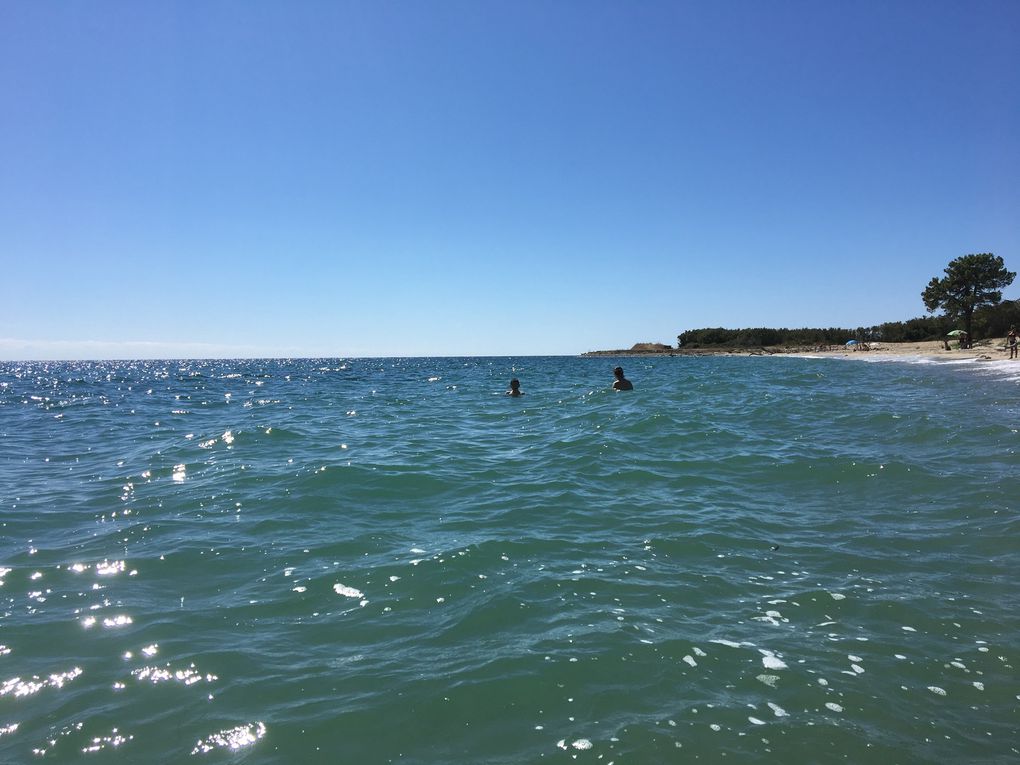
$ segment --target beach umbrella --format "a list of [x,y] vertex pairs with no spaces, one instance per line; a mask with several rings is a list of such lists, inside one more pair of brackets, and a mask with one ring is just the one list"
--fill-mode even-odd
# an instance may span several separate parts
[[963,330],[957,329],[951,331],[947,333],[947,336],[957,336],[962,335],[967,333]]
[[859,342],[856,340],[850,340],[845,343],[847,346],[854,345],[855,345]]

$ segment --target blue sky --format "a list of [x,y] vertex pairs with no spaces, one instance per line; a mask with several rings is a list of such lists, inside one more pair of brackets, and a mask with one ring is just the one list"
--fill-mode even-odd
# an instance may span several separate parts
[[647,341],[672,342],[682,330],[708,326],[860,326],[923,315],[920,292],[955,256],[992,251],[1020,271],[1020,2],[924,1],[485,2],[59,2],[6,0],[0,17],[0,359],[190,356],[571,354]]

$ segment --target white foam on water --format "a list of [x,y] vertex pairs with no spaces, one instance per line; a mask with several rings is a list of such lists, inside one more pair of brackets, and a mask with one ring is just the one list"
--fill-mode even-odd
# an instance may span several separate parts
[[940,696],[946,696],[947,692],[943,688],[936,686],[928,686],[927,689],[933,693]]
[[904,631],[911,632],[916,632],[918,631],[914,628],[909,626],[903,626],[900,628]]
[[837,703],[831,702],[826,702],[825,707],[835,712],[843,712],[843,707]]
[[581,750],[590,750],[593,746],[592,742],[589,739],[583,738],[574,741],[571,745],[574,749]]
[[787,669],[788,665],[781,659],[772,652],[765,649],[758,649],[763,654],[762,661],[764,667],[768,669],[777,670]]
[[334,592],[342,596],[354,598],[363,598],[364,594],[360,590],[338,583],[333,585]]
[[837,600],[837,601],[846,599],[846,595],[839,593],[833,593],[831,592],[829,593],[833,600]]
[[983,683],[979,681],[973,681],[972,684],[977,690],[984,691],[985,687]]
[[772,702],[767,702],[767,704],[777,718],[789,716],[787,712],[783,708],[776,704]]
[[707,655],[704,651],[699,648],[695,646],[695,647],[692,648],[693,652],[696,656],[703,657],[707,656]]
[[683,661],[692,667],[697,667],[697,662],[692,656],[688,654],[683,657],[682,661]]
[[778,681],[780,679],[778,675],[765,674],[761,674],[756,676],[757,680],[770,687],[775,688]]
[[765,725],[766,722],[755,717],[749,715],[748,719],[752,724],[757,725]]
[[723,639],[711,639],[709,642],[734,648],[747,647],[754,647],[754,644],[747,642],[739,642]]

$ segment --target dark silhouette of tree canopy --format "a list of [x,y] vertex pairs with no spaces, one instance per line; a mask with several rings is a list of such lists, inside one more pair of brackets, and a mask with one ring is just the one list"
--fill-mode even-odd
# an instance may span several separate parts
[[1016,275],[1005,268],[1003,259],[990,253],[970,254],[955,259],[944,269],[945,277],[933,277],[922,294],[923,303],[930,313],[942,308],[947,315],[962,318],[968,337],[973,338],[972,323],[975,308],[996,305],[1002,301],[1002,289],[1012,283]]

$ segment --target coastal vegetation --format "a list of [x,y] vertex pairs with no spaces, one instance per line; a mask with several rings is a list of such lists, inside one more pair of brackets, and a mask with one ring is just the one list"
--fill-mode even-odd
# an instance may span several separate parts
[[[803,349],[846,345],[850,341],[861,343],[914,343],[944,340],[950,332],[963,329],[971,339],[1004,337],[1011,326],[1020,326],[1020,300],[1002,300],[1001,290],[1013,282],[1016,274],[1007,270],[1002,258],[989,253],[965,255],[952,261],[944,270],[945,276],[933,278],[921,295],[930,315],[862,327],[795,328],[735,328],[711,327],[686,330],[678,335],[676,347],[661,343],[641,342],[626,350],[590,351],[586,355],[646,354],[763,348]],[[934,315],[941,308],[942,314]]]
[[[707,328],[686,330],[677,337],[679,349],[771,347],[801,347],[841,345],[850,340],[862,342],[920,342],[943,339],[952,329],[963,329],[956,318],[944,315],[918,317],[903,321],[893,321],[867,327],[847,328],[836,327],[787,329],[783,328],[743,328],[739,329]],[[971,319],[972,328],[971,337],[1004,337],[1011,325],[1020,326],[1020,300],[1009,300],[995,305],[976,308]]]
[[948,316],[960,318],[968,335],[973,337],[972,329],[974,313],[980,307],[998,305],[1002,299],[1002,289],[1012,283],[1017,273],[1006,270],[1002,257],[987,253],[964,255],[951,261],[944,270],[945,276],[941,278],[933,277],[921,296],[925,306],[931,313],[942,308]]
[[1003,337],[1011,326],[1020,324],[1020,300],[1002,301],[1002,289],[1012,283],[1016,274],[1007,270],[1002,258],[989,253],[963,255],[951,261],[944,271],[944,278],[934,277],[922,293],[922,299],[930,314],[942,308],[942,314],[888,322],[868,327],[847,328],[843,327],[787,329],[783,328],[744,328],[740,329],[706,328],[687,330],[676,337],[679,349],[694,349],[766,347],[800,347],[842,345],[853,339],[859,342],[921,342],[944,339],[951,330],[962,329],[971,337]]

